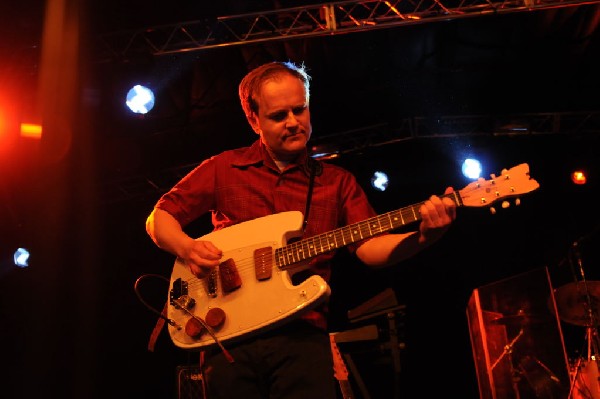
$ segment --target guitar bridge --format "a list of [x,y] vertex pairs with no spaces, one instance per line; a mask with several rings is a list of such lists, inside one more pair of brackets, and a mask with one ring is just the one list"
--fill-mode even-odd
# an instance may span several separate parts
[[189,310],[195,306],[195,300],[188,295],[188,283],[180,278],[174,280],[172,288],[170,292],[170,301],[172,305],[176,308]]
[[218,274],[217,272],[214,268],[205,279],[207,294],[210,298],[216,298],[217,296],[218,284]]

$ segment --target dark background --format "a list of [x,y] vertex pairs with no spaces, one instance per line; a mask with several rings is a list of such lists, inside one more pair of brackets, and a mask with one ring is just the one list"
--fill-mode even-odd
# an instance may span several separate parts
[[[197,362],[197,354],[176,350],[163,330],[152,353],[146,347],[157,317],[137,297],[133,284],[143,275],[169,276],[174,259],[155,247],[145,233],[144,222],[156,200],[186,169],[212,154],[254,141],[255,136],[246,124],[237,99],[237,84],[250,67],[272,60],[304,61],[313,78],[311,104],[315,142],[344,147],[366,132],[387,131],[385,143],[363,141],[332,161],[355,173],[379,213],[417,203],[450,185],[460,190],[469,183],[459,175],[459,161],[466,152],[481,151],[486,159],[486,176],[525,162],[541,187],[505,209],[460,207],[456,223],[440,243],[399,266],[372,272],[340,253],[332,284],[332,328],[351,328],[345,312],[390,287],[406,310],[400,327],[403,341],[401,383],[402,397],[479,396],[465,309],[474,289],[539,268],[548,268],[556,288],[582,276],[571,247],[578,240],[586,279],[598,280],[598,136],[600,38],[597,26],[600,13],[596,4],[432,22],[351,34],[218,48],[197,52],[99,62],[95,38],[99,33],[272,8],[271,2],[224,2],[208,7],[181,1],[151,3],[144,13],[139,2],[104,2],[88,6],[84,13],[83,56],[78,102],[85,115],[75,118],[72,146],[63,160],[49,164],[32,160],[33,148],[20,148],[24,157],[16,161],[3,153],[2,210],[3,269],[0,275],[0,352],[5,365],[0,387],[2,397],[176,397],[176,367]],[[39,40],[44,18],[42,2],[23,2],[4,14],[2,83],[35,87],[39,70]],[[142,76],[157,87],[162,103],[146,118],[131,118],[118,101],[133,79]],[[374,397],[393,385],[389,353],[375,350],[364,362],[364,378]],[[140,297],[159,310],[167,297],[167,282],[157,277],[140,282]],[[585,343],[585,328],[564,323],[565,350],[571,359],[579,356]],[[24,241],[35,250],[29,269],[9,269],[10,249]],[[370,191],[369,178],[374,168],[387,169],[392,181],[386,193]],[[568,176],[574,166],[584,168],[590,176],[587,186],[573,186]],[[190,226],[191,234],[201,235],[211,230],[207,219]],[[420,121],[420,129],[408,136],[402,132],[404,120]],[[534,122],[545,118],[564,123],[537,130]]]

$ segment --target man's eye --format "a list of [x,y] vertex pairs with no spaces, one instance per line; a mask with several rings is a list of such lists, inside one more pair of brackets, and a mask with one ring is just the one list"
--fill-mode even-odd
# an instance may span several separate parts
[[275,121],[283,121],[286,117],[286,113],[281,112],[283,113],[278,113],[271,115],[271,119]]
[[303,113],[306,109],[306,107],[304,106],[300,107],[298,107],[293,109],[294,116],[295,115],[299,115]]

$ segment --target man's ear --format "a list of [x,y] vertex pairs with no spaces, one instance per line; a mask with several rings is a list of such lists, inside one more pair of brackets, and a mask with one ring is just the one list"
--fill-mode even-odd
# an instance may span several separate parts
[[255,133],[259,134],[260,135],[262,131],[260,128],[258,120],[258,116],[257,118],[256,114],[252,114],[248,119],[248,121]]

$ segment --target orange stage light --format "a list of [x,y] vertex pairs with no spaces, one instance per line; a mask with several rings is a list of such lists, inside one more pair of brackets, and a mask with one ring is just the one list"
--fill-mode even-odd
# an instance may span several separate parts
[[581,170],[575,170],[571,175],[571,179],[573,183],[578,185],[582,185],[586,184],[587,180],[587,178],[585,172]]
[[42,126],[38,124],[25,123],[21,123],[21,137],[24,137],[40,139],[42,135]]

